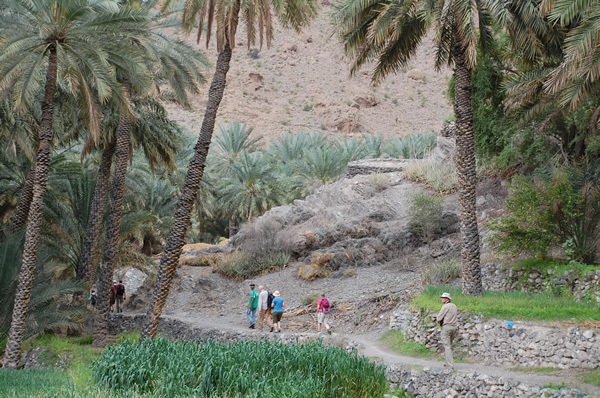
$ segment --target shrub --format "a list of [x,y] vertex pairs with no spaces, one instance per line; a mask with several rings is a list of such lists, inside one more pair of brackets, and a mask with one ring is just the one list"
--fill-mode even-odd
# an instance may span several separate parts
[[409,164],[404,171],[404,176],[409,180],[425,184],[436,192],[442,194],[451,193],[456,189],[457,185],[456,169],[453,162],[444,162],[442,163],[426,159],[425,160]]
[[415,235],[419,236],[428,242],[432,241],[436,232],[440,229],[443,213],[443,198],[434,196],[425,192],[418,192],[411,197],[408,212],[410,220],[410,226],[411,230]]
[[297,276],[304,280],[314,280],[320,277],[327,277],[332,272],[328,267],[330,263],[334,258],[333,254],[329,253],[313,253],[311,257],[311,263],[309,264],[300,266],[297,271]]
[[300,344],[274,344],[267,342],[240,342],[235,344],[210,342],[204,343],[179,341],[175,342],[160,338],[145,340],[141,343],[135,342],[109,346],[94,365],[94,374],[97,382],[102,386],[113,389],[117,392],[133,391],[138,395],[149,393],[158,396],[246,397],[275,396],[282,398],[382,397],[388,388],[384,366],[372,363],[366,358],[337,347],[324,347],[320,343]]
[[422,284],[439,285],[444,285],[462,276],[462,272],[461,267],[455,259],[449,259],[447,260],[441,261],[428,268],[422,275]]
[[260,56],[260,50],[257,48],[252,48],[248,50],[247,55],[252,59],[258,59]]
[[591,165],[571,166],[551,172],[549,176],[540,175],[536,178],[531,178],[519,176],[514,178],[511,188],[511,195],[506,203],[507,215],[489,223],[492,230],[491,241],[496,244],[499,251],[511,254],[524,253],[540,257],[546,256],[551,249],[559,248],[567,258],[585,263],[594,263],[596,256],[596,248],[600,239],[600,179],[599,170]]
[[281,251],[271,251],[263,253],[259,253],[237,252],[224,256],[221,261],[215,264],[214,271],[220,273],[229,278],[236,279],[247,279],[263,273],[267,271],[272,271],[280,269],[284,267],[290,262],[291,258],[289,254]]
[[367,183],[373,188],[375,192],[381,192],[389,188],[391,184],[389,177],[385,174],[377,173],[375,174],[370,174],[367,178]]

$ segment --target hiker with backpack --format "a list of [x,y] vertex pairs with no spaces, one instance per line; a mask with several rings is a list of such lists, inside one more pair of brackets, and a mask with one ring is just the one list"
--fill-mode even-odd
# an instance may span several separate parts
[[273,293],[269,292],[261,285],[258,286],[259,295],[259,299],[258,308],[259,312],[258,319],[258,330],[263,331],[263,327],[265,319],[272,332],[273,329],[272,320],[270,319],[271,315],[271,305],[273,298]]
[[271,332],[280,333],[281,331],[281,320],[285,305],[284,300],[279,291],[276,291],[272,293],[274,297],[271,304],[272,310],[273,323],[273,327],[271,328]]
[[126,299],[125,288],[124,283],[123,285],[123,280],[119,280],[119,282],[116,286],[115,290],[116,304],[116,311],[117,313],[121,313],[124,300]]
[[317,301],[317,319],[318,333],[321,333],[322,328],[323,324],[328,334],[331,334],[331,327],[328,322],[328,314],[331,307],[331,302],[327,299],[325,294],[323,293]]

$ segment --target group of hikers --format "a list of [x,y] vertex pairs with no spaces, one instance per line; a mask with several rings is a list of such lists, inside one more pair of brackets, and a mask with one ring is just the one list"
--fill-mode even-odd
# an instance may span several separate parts
[[[109,292],[109,296],[110,312],[113,312],[116,303],[116,312],[120,314],[123,310],[123,304],[126,299],[125,284],[124,286],[123,280],[119,280],[119,282],[113,279],[113,283]],[[97,302],[97,294],[95,289],[92,289],[88,295],[87,300],[88,305],[95,309]]]
[[[256,329],[262,332],[265,322],[270,328],[270,332],[281,333],[281,320],[285,306],[285,302],[279,291],[269,292],[260,284],[257,289],[255,284],[250,282],[250,287],[251,291],[247,306],[247,311],[246,313],[250,329]],[[328,334],[331,334],[331,327],[328,321],[328,315],[331,305],[325,294],[321,294],[321,297],[316,301],[317,313],[317,329],[320,334],[324,326]]]
[[[279,291],[269,292],[260,284],[257,289],[254,283],[249,284],[251,290],[246,313],[250,329],[256,329],[262,332],[266,320],[271,332],[281,332],[281,320],[285,305],[284,299]],[[452,345],[458,334],[458,311],[449,293],[445,292],[440,296],[443,305],[439,312],[435,317],[435,321],[441,325],[441,337],[440,339],[444,349],[445,361],[445,366],[451,369],[454,368]],[[331,306],[330,302],[324,292],[316,302],[317,320],[317,329],[318,333],[322,332],[323,326],[328,334],[331,334],[331,326],[328,321],[328,316]],[[257,321],[258,316],[258,325],[256,325]]]

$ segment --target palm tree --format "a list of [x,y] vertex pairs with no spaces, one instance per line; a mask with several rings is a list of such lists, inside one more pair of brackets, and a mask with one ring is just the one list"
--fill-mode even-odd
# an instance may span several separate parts
[[[153,304],[148,313],[148,321],[142,333],[141,339],[155,335],[161,313],[167,298],[179,260],[187,231],[190,225],[193,206],[204,172],[209,147],[214,129],[218,108],[223,96],[231,60],[240,13],[246,25],[248,47],[256,42],[257,33],[261,46],[266,39],[266,45],[270,46],[273,35],[273,22],[271,18],[271,6],[284,26],[290,26],[297,30],[305,26],[316,13],[316,0],[299,1],[291,0],[270,2],[266,1],[242,0],[227,1],[185,0],[183,22],[188,32],[198,23],[198,42],[206,24],[206,44],[210,42],[213,24],[216,23],[216,36],[218,56],[213,77],[208,94],[208,100],[194,156],[189,165],[182,192],[175,214],[174,220],[160,264],[157,283],[153,295]],[[174,1],[166,0],[164,7],[168,7]]]
[[436,55],[435,64],[438,70],[445,64],[453,66],[455,86],[454,93],[454,109],[456,117],[456,136],[457,152],[455,157],[459,184],[459,203],[463,244],[461,253],[463,261],[463,291],[468,294],[480,294],[482,290],[480,263],[480,247],[476,211],[476,180],[475,145],[471,96],[471,77],[476,58],[478,46],[484,49],[491,38],[489,14],[483,0],[405,0],[401,1],[381,0],[342,0],[336,8],[334,15],[335,28],[345,47],[345,51],[352,61],[351,73],[356,73],[363,65],[375,62],[372,79],[375,84],[401,67],[405,67],[431,26],[435,28]]
[[[600,38],[598,34],[598,25],[600,21],[600,2],[589,0],[584,1],[552,0],[543,0],[542,5],[542,12],[549,12],[547,17],[550,22],[556,24],[564,29],[568,29],[563,46],[564,56],[561,65],[552,72],[546,86],[549,93],[560,93],[561,105],[566,106],[571,110],[575,109],[589,98],[593,98],[597,92],[600,81]],[[600,125],[600,107],[597,107],[594,124]]]
[[219,199],[229,215],[230,225],[230,237],[234,235],[232,229],[236,231],[240,221],[248,221],[262,214],[274,206],[282,204],[284,196],[281,188],[266,157],[259,152],[250,153],[242,152],[239,156],[230,166],[227,174],[220,179],[219,188]]
[[[117,72],[121,79],[128,99],[137,96],[143,98],[149,94],[150,88],[156,87],[157,93],[161,85],[166,85],[173,90],[176,99],[180,104],[189,105],[188,94],[198,92],[200,83],[204,82],[204,77],[200,72],[206,65],[206,60],[202,55],[183,42],[169,39],[157,30],[163,25],[161,15],[150,15],[155,2],[150,2],[141,7],[136,4],[138,9],[144,12],[150,22],[144,35],[131,42],[138,52],[145,68],[135,69],[123,69],[117,66]],[[105,235],[105,244],[100,267],[100,275],[97,288],[98,296],[94,326],[94,346],[102,347],[107,343],[108,331],[109,300],[112,283],[116,250],[119,245],[121,224],[125,191],[125,182],[132,144],[132,132],[137,127],[147,127],[144,132],[155,133],[156,129],[147,124],[136,125],[133,115],[120,113],[116,133],[116,142],[114,158],[114,167],[109,199],[109,212]],[[168,151],[168,146],[162,147],[149,139],[149,144],[145,146],[145,137],[140,141],[151,162],[163,158],[173,165],[174,159],[174,150]]]
[[49,165],[54,136],[53,124],[56,92],[59,75],[68,82],[72,95],[78,97],[90,134],[96,136],[98,132],[98,113],[97,100],[104,101],[112,95],[120,96],[108,58],[119,46],[118,37],[125,35],[124,24],[131,20],[128,15],[115,12],[116,3],[85,0],[15,0],[8,3],[11,8],[0,13],[0,87],[9,87],[15,99],[15,106],[18,111],[26,110],[34,99],[39,86],[43,84],[42,114],[34,167],[35,173],[32,198],[27,220],[26,233],[22,260],[9,335],[4,358],[4,366],[10,368],[16,367],[19,360],[37,261],[37,251],[42,223],[43,199],[48,179]]

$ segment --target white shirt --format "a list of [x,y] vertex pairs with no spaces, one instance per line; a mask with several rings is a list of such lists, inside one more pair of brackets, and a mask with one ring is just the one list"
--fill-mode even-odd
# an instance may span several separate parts
[[266,310],[267,308],[268,291],[265,289],[264,289],[259,293],[258,310]]

